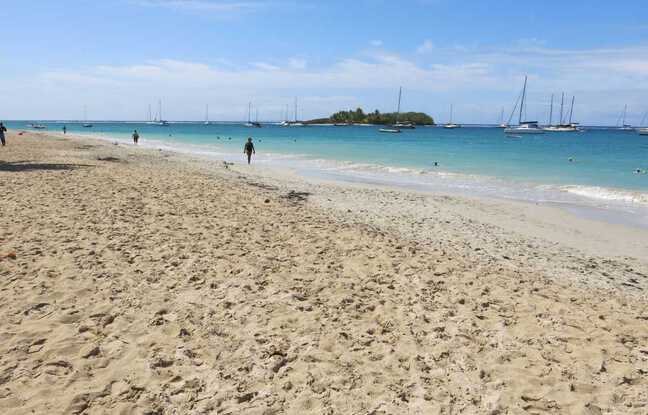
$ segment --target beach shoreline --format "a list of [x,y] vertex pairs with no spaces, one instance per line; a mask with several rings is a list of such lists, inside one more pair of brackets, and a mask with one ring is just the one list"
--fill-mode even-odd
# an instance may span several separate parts
[[[610,213],[606,210],[566,203],[544,202],[534,202],[522,200],[419,189],[390,184],[328,179],[317,175],[307,175],[290,168],[253,164],[246,167],[242,155],[239,163],[227,160],[233,170],[273,184],[282,188],[300,188],[304,191],[321,190],[324,186],[336,202],[341,201],[341,195],[350,189],[356,189],[359,193],[355,198],[362,198],[362,192],[376,192],[382,198],[399,197],[394,202],[407,199],[412,195],[422,199],[449,198],[464,205],[464,209],[473,210],[469,220],[484,220],[491,224],[527,237],[544,238],[550,243],[565,245],[589,255],[625,257],[632,257],[637,260],[648,257],[648,224],[637,229],[635,223],[618,218],[619,212]],[[59,133],[49,134],[53,136],[78,140],[96,140],[103,143],[116,143],[140,150],[156,152],[163,151],[171,153],[209,169],[212,165],[219,166],[224,162],[211,156],[185,152],[178,152],[174,149],[149,147],[142,149],[123,141],[116,141],[108,137],[97,138],[90,135],[63,135]],[[368,207],[361,201],[345,198],[344,203],[331,203],[315,191],[314,199],[319,207],[328,208],[334,206],[337,211],[359,210]],[[417,211],[418,217],[423,215],[424,204]],[[373,206],[374,214],[380,214],[378,207]],[[537,226],[529,226],[531,221]]]
[[0,409],[13,413],[401,413],[644,413],[648,405],[647,294],[648,290],[647,235],[644,230],[579,218],[558,208],[516,202],[452,196],[365,185],[311,180],[260,166],[228,165],[199,157],[84,138],[9,131],[8,146],[0,150],[0,184],[3,188],[0,259],[3,320],[0,324]]
[[[338,129],[325,127],[309,129],[287,129],[275,126],[253,132],[260,150],[254,162],[269,170],[289,169],[309,179],[368,184],[447,195],[519,201],[560,207],[581,217],[648,229],[648,195],[641,160],[630,161],[624,154],[639,154],[643,151],[640,142],[620,137],[597,134],[585,137],[549,136],[541,140],[531,139],[520,141],[508,140],[486,129],[476,129],[471,134],[408,132],[400,141],[386,140],[376,132],[368,133],[362,129]],[[247,138],[251,132],[239,125],[223,128],[193,124],[189,126],[170,129],[140,125],[144,138],[141,147],[158,148],[211,159],[238,162],[240,158],[239,141]],[[73,132],[111,142],[130,143],[131,128],[122,123],[110,123],[107,127]],[[606,144],[615,146],[620,155],[606,159],[598,155]],[[497,158],[491,153],[496,149],[507,162],[504,169],[498,167]],[[398,152],[401,147],[406,153],[388,157],[389,151]],[[548,151],[544,158],[525,155],[540,153]],[[416,158],[410,153],[417,148]],[[625,160],[616,163],[612,159]],[[592,146],[592,151],[583,150]]]

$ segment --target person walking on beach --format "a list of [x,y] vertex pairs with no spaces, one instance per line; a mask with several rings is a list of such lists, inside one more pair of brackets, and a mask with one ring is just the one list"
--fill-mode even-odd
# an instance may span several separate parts
[[7,130],[3,123],[1,121],[0,123],[0,139],[2,146],[5,146],[6,144],[5,137],[5,133]]
[[244,152],[247,156],[248,164],[250,164],[252,154],[255,154],[255,150],[254,146],[252,142],[252,138],[250,136],[245,144],[244,148]]
[[139,136],[139,135],[136,129],[133,133],[132,136],[134,144],[138,144]]

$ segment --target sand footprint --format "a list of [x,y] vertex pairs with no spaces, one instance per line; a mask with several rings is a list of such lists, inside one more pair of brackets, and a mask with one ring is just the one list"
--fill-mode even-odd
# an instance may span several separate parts
[[47,363],[45,365],[44,373],[51,375],[60,377],[65,376],[72,372],[73,368],[72,364],[66,361],[60,360],[62,361],[55,361]]

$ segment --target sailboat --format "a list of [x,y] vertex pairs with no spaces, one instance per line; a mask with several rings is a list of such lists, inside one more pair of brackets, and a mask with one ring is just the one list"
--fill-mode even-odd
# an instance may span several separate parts
[[524,84],[523,89],[521,95],[521,99],[519,112],[518,125],[505,128],[504,132],[507,134],[542,134],[545,132],[540,128],[538,126],[538,121],[522,121],[522,117],[526,96],[527,76],[525,76]]
[[[398,121],[398,119],[394,125],[395,128],[402,129],[415,129],[416,127],[414,123],[410,121]],[[400,103],[401,94],[401,89],[399,89],[399,101]],[[400,104],[399,107],[400,109]]]
[[504,122],[504,107],[502,107],[501,110],[500,118],[498,127],[501,128],[507,128],[508,126],[508,124]]
[[461,125],[453,123],[452,119],[453,117],[453,106],[451,103],[450,110],[450,121],[442,126],[444,127],[442,128],[451,129],[460,128],[461,126]]
[[389,133],[401,133],[401,130],[397,127],[396,126],[398,123],[401,102],[402,86],[399,90],[398,103],[396,117],[396,122],[391,128],[389,127],[380,128],[378,132]]
[[248,104],[248,116],[247,121],[244,125],[244,126],[249,127],[253,127],[252,123],[251,122],[251,109],[252,105],[250,101]]
[[[250,101],[248,104],[248,119],[247,123],[244,124],[244,126],[249,127],[254,127],[258,128],[262,126],[258,123],[258,119],[257,122],[252,122],[251,119],[251,112],[252,104]],[[257,118],[258,116],[258,109],[257,111]]]
[[305,124],[303,122],[299,122],[298,119],[298,102],[297,97],[295,97],[294,106],[294,120],[293,122],[289,122],[288,126],[293,127],[303,127]]
[[152,125],[163,126],[169,126],[169,123],[162,118],[162,104],[161,100],[159,100],[158,105],[158,112],[156,116],[156,118],[152,123]]
[[551,102],[550,117],[548,126],[543,128],[544,131],[555,132],[574,132],[578,131],[577,123],[572,123],[571,118],[572,120],[574,101],[575,97],[573,95],[572,99],[570,113],[569,118],[569,122],[565,124],[564,117],[564,99],[565,95],[564,92],[562,94],[560,112],[560,120],[559,124],[555,125],[552,124],[553,104],[553,100],[554,96],[552,93]]
[[258,107],[256,110],[256,115],[255,122],[252,123],[253,126],[257,128],[261,128],[262,126],[260,122],[258,120]]
[[204,125],[208,125],[210,124],[209,117],[209,106],[207,103],[206,108],[206,112]]
[[153,124],[154,124],[153,116],[152,115],[151,104],[149,104],[148,107],[148,116],[146,124],[150,125]]
[[279,123],[279,126],[286,127],[288,127],[290,123],[288,120],[289,109],[289,105],[287,104],[286,103],[285,111],[282,110],[282,116],[283,120]]
[[621,125],[619,128],[618,124],[618,120],[617,122],[617,126],[619,130],[626,131],[632,131],[633,129],[631,125],[627,124],[626,125],[627,105],[628,104],[624,105],[624,109],[621,117],[622,119]]
[[[641,127],[637,129],[637,132],[641,135],[648,135],[648,128],[646,127]],[[642,120],[640,124],[640,126],[645,126],[645,122],[647,117],[648,117],[648,112],[646,112],[642,118]]]
[[82,125],[82,127],[86,128],[90,128],[94,126],[92,124],[87,122],[87,108],[85,104],[84,106],[84,122]]

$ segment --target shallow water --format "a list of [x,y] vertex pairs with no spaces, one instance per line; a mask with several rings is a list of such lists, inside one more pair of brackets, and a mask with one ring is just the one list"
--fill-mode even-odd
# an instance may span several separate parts
[[[637,169],[648,170],[648,137],[636,133],[609,129],[591,129],[578,133],[549,133],[534,136],[508,137],[500,128],[468,127],[452,130],[424,127],[395,134],[380,133],[375,126],[333,126],[285,127],[266,125],[262,128],[248,128],[239,123],[172,123],[168,128],[139,123],[109,122],[94,123],[94,128],[84,128],[78,123],[47,122],[48,131],[60,132],[63,125],[67,126],[69,133],[90,135],[108,139],[129,142],[132,131],[136,128],[141,136],[140,145],[170,149],[234,161],[243,161],[242,146],[248,136],[253,136],[257,150],[256,163],[292,169],[303,175],[335,180],[363,182],[454,193],[569,205],[589,211],[604,211],[604,217],[613,217],[616,211],[623,222],[648,227],[648,174],[636,173]],[[7,122],[9,128],[29,128],[27,122]]]

